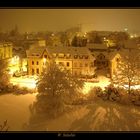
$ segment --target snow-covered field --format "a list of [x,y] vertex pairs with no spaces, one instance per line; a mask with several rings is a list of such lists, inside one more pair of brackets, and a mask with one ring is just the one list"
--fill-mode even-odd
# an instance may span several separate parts
[[45,121],[47,122],[42,122],[37,125],[38,124],[32,124],[33,126],[37,126],[32,130],[53,131],[140,131],[140,109],[139,107],[129,106],[125,106],[116,104],[111,102],[98,101],[92,104],[77,106],[75,107],[74,111],[67,113],[64,115],[60,117],[53,120]]
[[18,85],[22,87],[27,87],[32,89],[36,88],[36,82],[34,78],[35,77],[31,77],[23,76],[21,77],[11,77],[10,82],[15,85]]
[[28,121],[29,116],[30,114],[29,110],[29,106],[33,101],[34,99],[35,101],[35,96],[36,94],[17,95],[7,94],[8,95],[4,95],[0,96],[0,124],[2,124],[4,120],[7,120],[8,122],[8,126],[10,127],[9,130],[12,131],[18,131],[22,130],[22,124]]
[[[39,120],[39,124],[33,124],[31,125],[36,127],[32,130],[59,131],[100,131],[104,130],[106,131],[115,130],[119,131],[123,130],[139,130],[140,132],[140,107],[132,106],[127,106],[110,102],[99,100],[92,103],[93,104],[83,105],[79,105],[73,106],[73,111],[72,111],[61,116],[53,120],[51,120],[43,122]],[[21,131],[24,129],[22,128],[24,123],[28,123],[30,115],[29,109],[29,105],[32,104],[35,99],[36,94],[16,95],[10,94],[6,94],[8,95],[4,95],[0,96],[0,124],[2,124],[4,120],[8,121],[9,128],[10,126],[9,131]],[[98,78],[99,82],[100,83],[95,83],[85,82],[85,85],[82,91],[86,95],[90,89],[95,86],[99,86],[104,89],[104,87],[105,87],[110,84],[109,79],[102,76]],[[33,88],[35,88],[35,82],[34,78],[30,77],[31,78],[22,77],[20,78],[12,78],[11,81],[14,84],[18,84],[21,86],[27,86]]]
[[[96,101],[91,104],[85,105],[81,105],[73,106],[73,111],[72,111],[61,116],[53,120],[42,122],[38,124],[33,124],[31,125],[36,126],[33,130],[61,131],[99,131],[104,130],[106,131],[115,130],[119,131],[124,130],[139,130],[140,132],[140,107],[134,106],[127,106],[105,101],[99,100],[97,101]],[[22,127],[24,123],[28,123],[29,118],[30,114],[29,110],[29,106],[35,99],[35,94],[18,95],[20,96],[10,94],[8,95],[4,95],[0,96],[0,123],[7,119],[10,131],[23,131]]]

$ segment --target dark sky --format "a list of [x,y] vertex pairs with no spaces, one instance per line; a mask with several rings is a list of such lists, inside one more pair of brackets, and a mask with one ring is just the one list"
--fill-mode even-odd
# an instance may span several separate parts
[[27,32],[25,31],[32,32],[30,31],[48,30],[55,31],[64,30],[72,26],[77,26],[78,24],[82,24],[83,30],[83,31],[94,30],[113,30],[119,31],[125,29],[123,28],[128,28],[128,31],[132,32],[139,31],[140,31],[140,9],[0,9],[0,30],[3,31],[9,30],[15,27],[16,23],[18,27],[20,32]]

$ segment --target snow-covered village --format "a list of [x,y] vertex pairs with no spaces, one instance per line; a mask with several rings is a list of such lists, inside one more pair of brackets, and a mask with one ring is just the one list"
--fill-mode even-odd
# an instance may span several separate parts
[[41,131],[45,132],[54,131],[93,131],[140,131],[140,31],[139,27],[140,23],[140,9],[0,9],[0,94],[0,131]]

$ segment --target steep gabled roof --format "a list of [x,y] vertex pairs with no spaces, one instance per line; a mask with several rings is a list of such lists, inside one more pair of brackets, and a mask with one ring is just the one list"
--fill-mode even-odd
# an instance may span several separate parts
[[45,50],[51,55],[55,53],[56,54],[61,54],[61,53],[65,54],[69,54],[71,55],[71,59],[75,58],[74,57],[74,55],[87,55],[91,57],[89,58],[93,58],[93,57],[87,47],[72,47],[56,46],[42,46],[34,45],[36,46],[32,46],[29,50],[26,51],[27,55],[27,57],[41,57],[43,53]]
[[27,57],[41,57],[43,53],[46,49],[46,47],[39,46],[35,46],[26,51],[27,55]]

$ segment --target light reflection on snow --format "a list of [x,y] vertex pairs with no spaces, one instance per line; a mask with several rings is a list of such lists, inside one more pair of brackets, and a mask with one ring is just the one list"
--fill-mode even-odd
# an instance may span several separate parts
[[[19,78],[15,77],[12,77],[10,81],[15,85],[18,85],[22,87],[27,87],[31,89],[35,89],[36,87],[36,81],[37,83],[36,79],[35,81],[36,77],[31,77],[27,76],[29,77],[17,77]],[[84,94],[87,94],[90,90],[91,88],[96,87],[101,87],[103,89],[110,84],[110,79],[103,76],[99,76],[101,77],[98,77],[98,81],[100,81],[95,83],[91,82],[85,82],[84,86],[82,90],[83,95]],[[134,85],[136,86],[131,86],[131,88],[136,89],[140,89],[140,85]],[[125,87],[128,87],[128,85],[125,85]]]
[[35,89],[36,87],[36,81],[34,77],[12,77],[10,80],[10,82],[14,85],[19,85],[21,87],[26,87],[31,89]]
[[101,76],[98,78],[99,82],[95,83],[89,82],[85,82],[85,84],[83,90],[82,89],[83,94],[87,94],[90,90],[92,88],[97,86],[102,88],[103,89],[110,84],[110,79],[103,76]]

